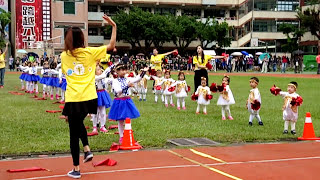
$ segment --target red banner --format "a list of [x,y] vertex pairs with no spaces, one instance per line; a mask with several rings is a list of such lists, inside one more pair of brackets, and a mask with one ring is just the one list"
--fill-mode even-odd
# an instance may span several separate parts
[[37,47],[37,42],[42,41],[43,41],[43,21],[42,17],[43,13],[42,6],[42,0],[16,0],[16,48],[19,49],[26,49],[33,48]]

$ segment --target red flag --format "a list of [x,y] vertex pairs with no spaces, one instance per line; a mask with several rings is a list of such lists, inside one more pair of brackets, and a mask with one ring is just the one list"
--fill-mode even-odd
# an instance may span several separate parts
[[103,160],[99,162],[95,163],[94,162],[92,163],[94,167],[99,166],[105,165],[108,166],[115,166],[117,163],[117,161],[113,160],[108,158],[108,159]]

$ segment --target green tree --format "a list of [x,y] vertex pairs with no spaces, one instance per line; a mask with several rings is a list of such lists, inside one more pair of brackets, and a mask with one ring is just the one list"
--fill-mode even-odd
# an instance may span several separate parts
[[285,23],[280,25],[279,30],[280,31],[287,36],[287,43],[282,45],[282,47],[284,51],[292,53],[293,51],[298,49],[299,47],[298,41],[303,35],[306,32],[305,29],[301,28],[300,29],[296,27],[296,26],[292,24],[287,24]]
[[198,37],[201,43],[204,48],[208,48],[208,45],[213,42],[215,42],[217,43],[219,47],[226,47],[230,46],[231,42],[231,38],[229,37],[228,36],[228,32],[233,28],[230,26],[225,22],[219,23],[218,21],[214,20],[213,21],[208,19],[207,18],[206,22],[198,22],[197,29],[197,31]]
[[311,34],[317,37],[318,39],[318,54],[320,54],[320,2],[318,1],[317,1],[317,5],[314,4],[315,2],[312,3],[311,8],[309,8],[304,11],[302,11],[302,9],[299,10],[297,16],[300,22],[301,26],[307,29],[311,32]]
[[0,48],[4,47],[5,45],[5,28],[10,22],[11,24],[11,13],[9,12],[7,12],[0,8]]
[[172,34],[171,39],[176,46],[178,47],[179,51],[183,52],[189,46],[192,41],[197,39],[198,37],[197,28],[200,28],[196,26],[199,25],[195,17],[191,17],[183,15],[184,16],[173,17],[171,18],[174,23],[173,26],[173,30],[174,30]]

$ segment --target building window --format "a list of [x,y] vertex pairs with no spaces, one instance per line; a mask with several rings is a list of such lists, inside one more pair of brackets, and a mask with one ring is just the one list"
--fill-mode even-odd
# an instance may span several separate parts
[[182,15],[193,16],[201,17],[201,9],[183,9],[182,11]]
[[276,26],[276,22],[272,20],[255,20],[253,23],[253,31],[256,32],[276,32],[277,30]]
[[98,12],[98,6],[96,5],[88,5],[88,11],[91,12]]
[[170,8],[155,8],[155,13],[162,15],[169,14],[175,15],[176,9]]
[[208,10],[204,10],[204,17],[207,18],[211,17],[212,18],[216,17],[220,18],[218,17],[222,18],[220,17],[224,18],[225,16],[225,10],[219,9],[206,9]]
[[75,2],[70,2],[64,1],[64,14],[75,14]]
[[147,12],[151,12],[151,8],[149,7],[140,7],[143,11]]
[[115,6],[101,6],[101,12],[103,12],[109,16],[113,16],[117,14],[120,10],[123,10],[123,7]]
[[88,35],[98,35],[98,28],[88,28]]
[[281,24],[291,24],[295,26],[297,28],[299,28],[299,22],[297,21],[291,21],[285,20],[287,21],[280,20],[276,22],[277,27],[277,31],[279,32],[279,28]]

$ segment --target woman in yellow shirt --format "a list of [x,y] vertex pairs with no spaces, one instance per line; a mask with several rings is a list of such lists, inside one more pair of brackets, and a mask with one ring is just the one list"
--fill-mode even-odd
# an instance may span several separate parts
[[159,70],[162,71],[162,59],[166,56],[171,54],[175,52],[177,52],[177,50],[176,49],[172,51],[162,54],[158,54],[157,48],[154,48],[153,51],[153,55],[151,57],[151,61],[150,59],[151,64],[151,68],[154,69],[155,69],[155,71]]
[[206,79],[207,85],[208,83],[208,74],[206,65],[210,59],[214,59],[225,58],[224,56],[220,56],[204,55],[203,49],[201,45],[198,45],[197,48],[197,55],[193,57],[193,63],[195,66],[194,87],[194,91],[195,93],[197,89],[201,84],[201,77],[205,77]]
[[84,149],[84,162],[92,161],[93,155],[90,150],[88,142],[87,133],[83,121],[88,114],[97,114],[97,96],[95,84],[95,70],[97,61],[106,56],[107,51],[114,49],[116,40],[116,23],[109,17],[104,14],[103,18],[108,24],[112,26],[112,33],[110,41],[110,44],[99,47],[85,47],[84,36],[82,30],[78,27],[70,27],[67,32],[65,38],[65,48],[61,55],[61,65],[62,71],[66,76],[67,86],[65,94],[65,106],[62,114],[66,116],[69,124],[70,136],[70,147],[73,161],[74,169],[66,174],[70,177],[75,178],[81,178],[79,163],[80,150],[79,145],[79,139],[81,139]]
[[6,47],[4,51],[3,52],[1,48],[0,51],[0,88],[3,88],[4,83],[5,67],[5,58],[8,48],[8,44],[9,44],[7,41],[6,46]]

